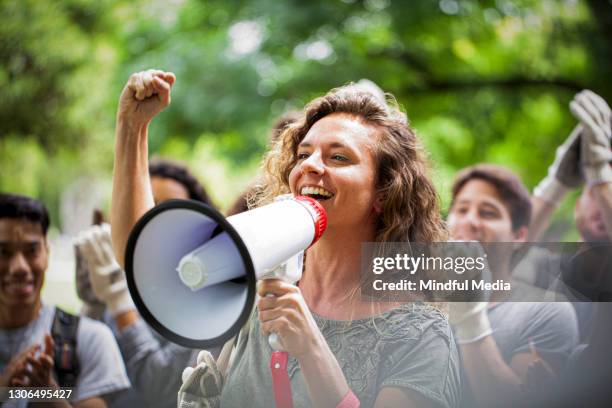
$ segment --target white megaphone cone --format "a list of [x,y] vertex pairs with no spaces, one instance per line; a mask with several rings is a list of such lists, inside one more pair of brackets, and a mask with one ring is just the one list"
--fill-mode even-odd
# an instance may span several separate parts
[[[155,207],[143,216],[131,233],[126,251],[126,275],[130,292],[138,309],[145,320],[161,334],[174,342],[189,347],[205,348],[219,344],[236,334],[249,317],[254,304],[256,279],[277,277],[295,283],[301,276],[301,259],[298,255],[318,239],[325,230],[327,221],[324,209],[319,203],[307,196],[281,198],[273,203],[226,219],[214,209],[198,202],[187,200],[172,200]],[[291,259],[293,266],[286,264]],[[274,348],[279,345],[272,342]]]
[[[278,200],[272,204],[229,217],[227,221],[235,228],[248,250],[255,270],[256,280],[271,277],[285,278],[277,275],[277,268],[291,257],[302,251],[316,241],[325,228],[325,212],[315,200],[303,196],[295,197],[288,196]],[[195,290],[244,276],[239,252],[227,232],[222,232],[198,248],[183,257],[179,263],[177,270],[180,278],[188,288]]]

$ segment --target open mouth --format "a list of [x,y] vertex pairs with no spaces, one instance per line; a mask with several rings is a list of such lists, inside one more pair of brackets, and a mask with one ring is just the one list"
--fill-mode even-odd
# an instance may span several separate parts
[[300,190],[300,194],[306,196],[310,197],[318,201],[324,201],[329,199],[333,197],[333,193],[332,193],[325,189],[321,187],[305,186]]

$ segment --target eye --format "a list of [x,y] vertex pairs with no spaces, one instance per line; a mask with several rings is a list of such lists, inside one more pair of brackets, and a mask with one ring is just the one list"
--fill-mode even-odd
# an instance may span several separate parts
[[25,249],[25,255],[29,257],[32,257],[37,255],[39,251],[40,245],[37,243],[28,245],[27,246]]
[[453,212],[457,214],[463,215],[467,213],[468,212],[468,208],[466,207],[458,207],[460,208],[455,208]]
[[299,153],[298,152],[297,157],[298,161],[304,160],[308,158],[309,157],[309,153],[303,152]]
[[495,211],[489,210],[481,210],[480,213],[481,217],[486,218],[495,218],[497,217],[497,213]]
[[5,258],[9,258],[11,254],[10,250],[6,246],[2,245],[1,247],[0,245],[0,257]]
[[331,156],[332,160],[338,161],[345,162],[349,160],[348,158],[342,155],[338,154],[335,154]]

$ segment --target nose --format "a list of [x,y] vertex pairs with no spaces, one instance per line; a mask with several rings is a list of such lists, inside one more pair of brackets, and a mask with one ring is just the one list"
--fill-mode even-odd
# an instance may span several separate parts
[[481,227],[481,223],[477,213],[474,209],[471,209],[466,212],[459,214],[454,214],[449,225],[451,233],[454,237],[462,237],[462,239],[475,239]]
[[476,210],[474,209],[470,209],[467,213],[465,217],[465,221],[472,231],[476,231],[480,228],[481,224],[481,220]]
[[30,271],[30,267],[22,252],[18,251],[14,253],[9,262],[9,266],[8,270],[10,275],[27,275]]
[[475,209],[470,209],[466,214],[466,218],[465,216],[466,222],[467,222],[472,225],[477,225],[481,222]]
[[324,164],[321,159],[321,155],[319,152],[315,152],[309,156],[309,157],[302,161],[301,166],[301,171],[305,174],[310,173],[320,175],[324,174]]

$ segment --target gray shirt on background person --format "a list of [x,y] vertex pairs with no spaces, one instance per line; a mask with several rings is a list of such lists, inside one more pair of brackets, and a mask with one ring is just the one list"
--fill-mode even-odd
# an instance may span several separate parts
[[[578,345],[579,340],[577,319],[572,304],[565,302],[517,302],[507,301],[490,305],[488,315],[493,333],[492,335],[504,361],[509,364],[514,356],[521,353],[531,353],[530,342],[532,342],[538,354],[560,372]],[[476,406],[469,384],[464,382],[462,407],[468,407]]]
[[[582,268],[567,275],[567,262],[579,250],[581,243],[546,243],[541,247],[535,246],[530,248],[513,270],[513,279],[515,279],[515,285],[523,282],[522,287],[530,286],[546,291],[545,297],[529,294],[529,298],[524,300],[538,301],[549,300],[558,302],[567,301],[573,306],[577,318],[580,342],[586,341],[592,329],[592,323],[594,312],[594,305],[595,297],[581,296],[580,291],[584,286],[576,283],[575,279],[582,276],[587,280],[592,280],[592,268]],[[590,282],[591,285],[595,284],[599,287],[598,282]],[[570,287],[565,283],[569,279]],[[605,285],[601,285],[603,291]],[[562,274],[566,270],[566,275]]]
[[[130,385],[120,353],[112,333],[104,324],[81,316],[79,323],[76,340],[77,344],[76,350],[80,366],[72,401],[79,401],[94,397],[103,397],[112,404],[117,396],[117,392],[127,389]],[[4,369],[13,356],[35,344],[44,344],[44,337],[46,333],[50,333],[55,313],[55,306],[43,305],[37,318],[24,327],[8,330],[0,328],[0,372]],[[26,400],[3,403],[2,407],[19,408],[28,406]]]
[[575,313],[571,304],[566,302],[502,302],[491,306],[488,311],[495,341],[505,361],[509,362],[514,355],[521,353],[530,353],[529,341],[532,341],[538,353],[548,362],[558,367],[562,367],[566,362],[578,344],[578,326]]
[[[372,407],[381,389],[385,387],[404,388],[418,393],[442,407],[456,407],[460,400],[459,357],[448,321],[441,312],[429,305],[421,303],[409,303],[373,317],[349,321],[340,321],[328,319],[313,314],[314,319],[335,356],[353,393],[358,397],[363,408]],[[271,351],[266,338],[262,335],[256,311],[251,317],[247,335],[241,337],[221,395],[221,407],[271,407],[275,405],[269,366]],[[291,384],[294,407],[311,407],[308,390],[297,360],[289,356],[288,369]]]
[[[199,349],[186,348],[169,341],[155,331],[141,318],[131,325],[119,331],[111,315],[106,310],[103,315],[103,320],[112,330],[119,346],[132,387],[113,403],[113,408],[125,408],[137,406],[156,408],[175,408],[177,404],[177,395],[182,382],[181,375],[186,366],[195,366]],[[214,355],[216,350],[210,350]]]
[[115,334],[123,356],[128,374],[132,383],[136,395],[131,395],[129,399],[123,401],[119,406],[134,406],[138,400],[138,405],[156,408],[177,407],[177,394],[182,382],[181,376],[185,367],[195,365],[199,350],[186,348],[172,343],[158,335],[149,327],[143,319],[139,319],[136,323],[128,327],[121,332]]

